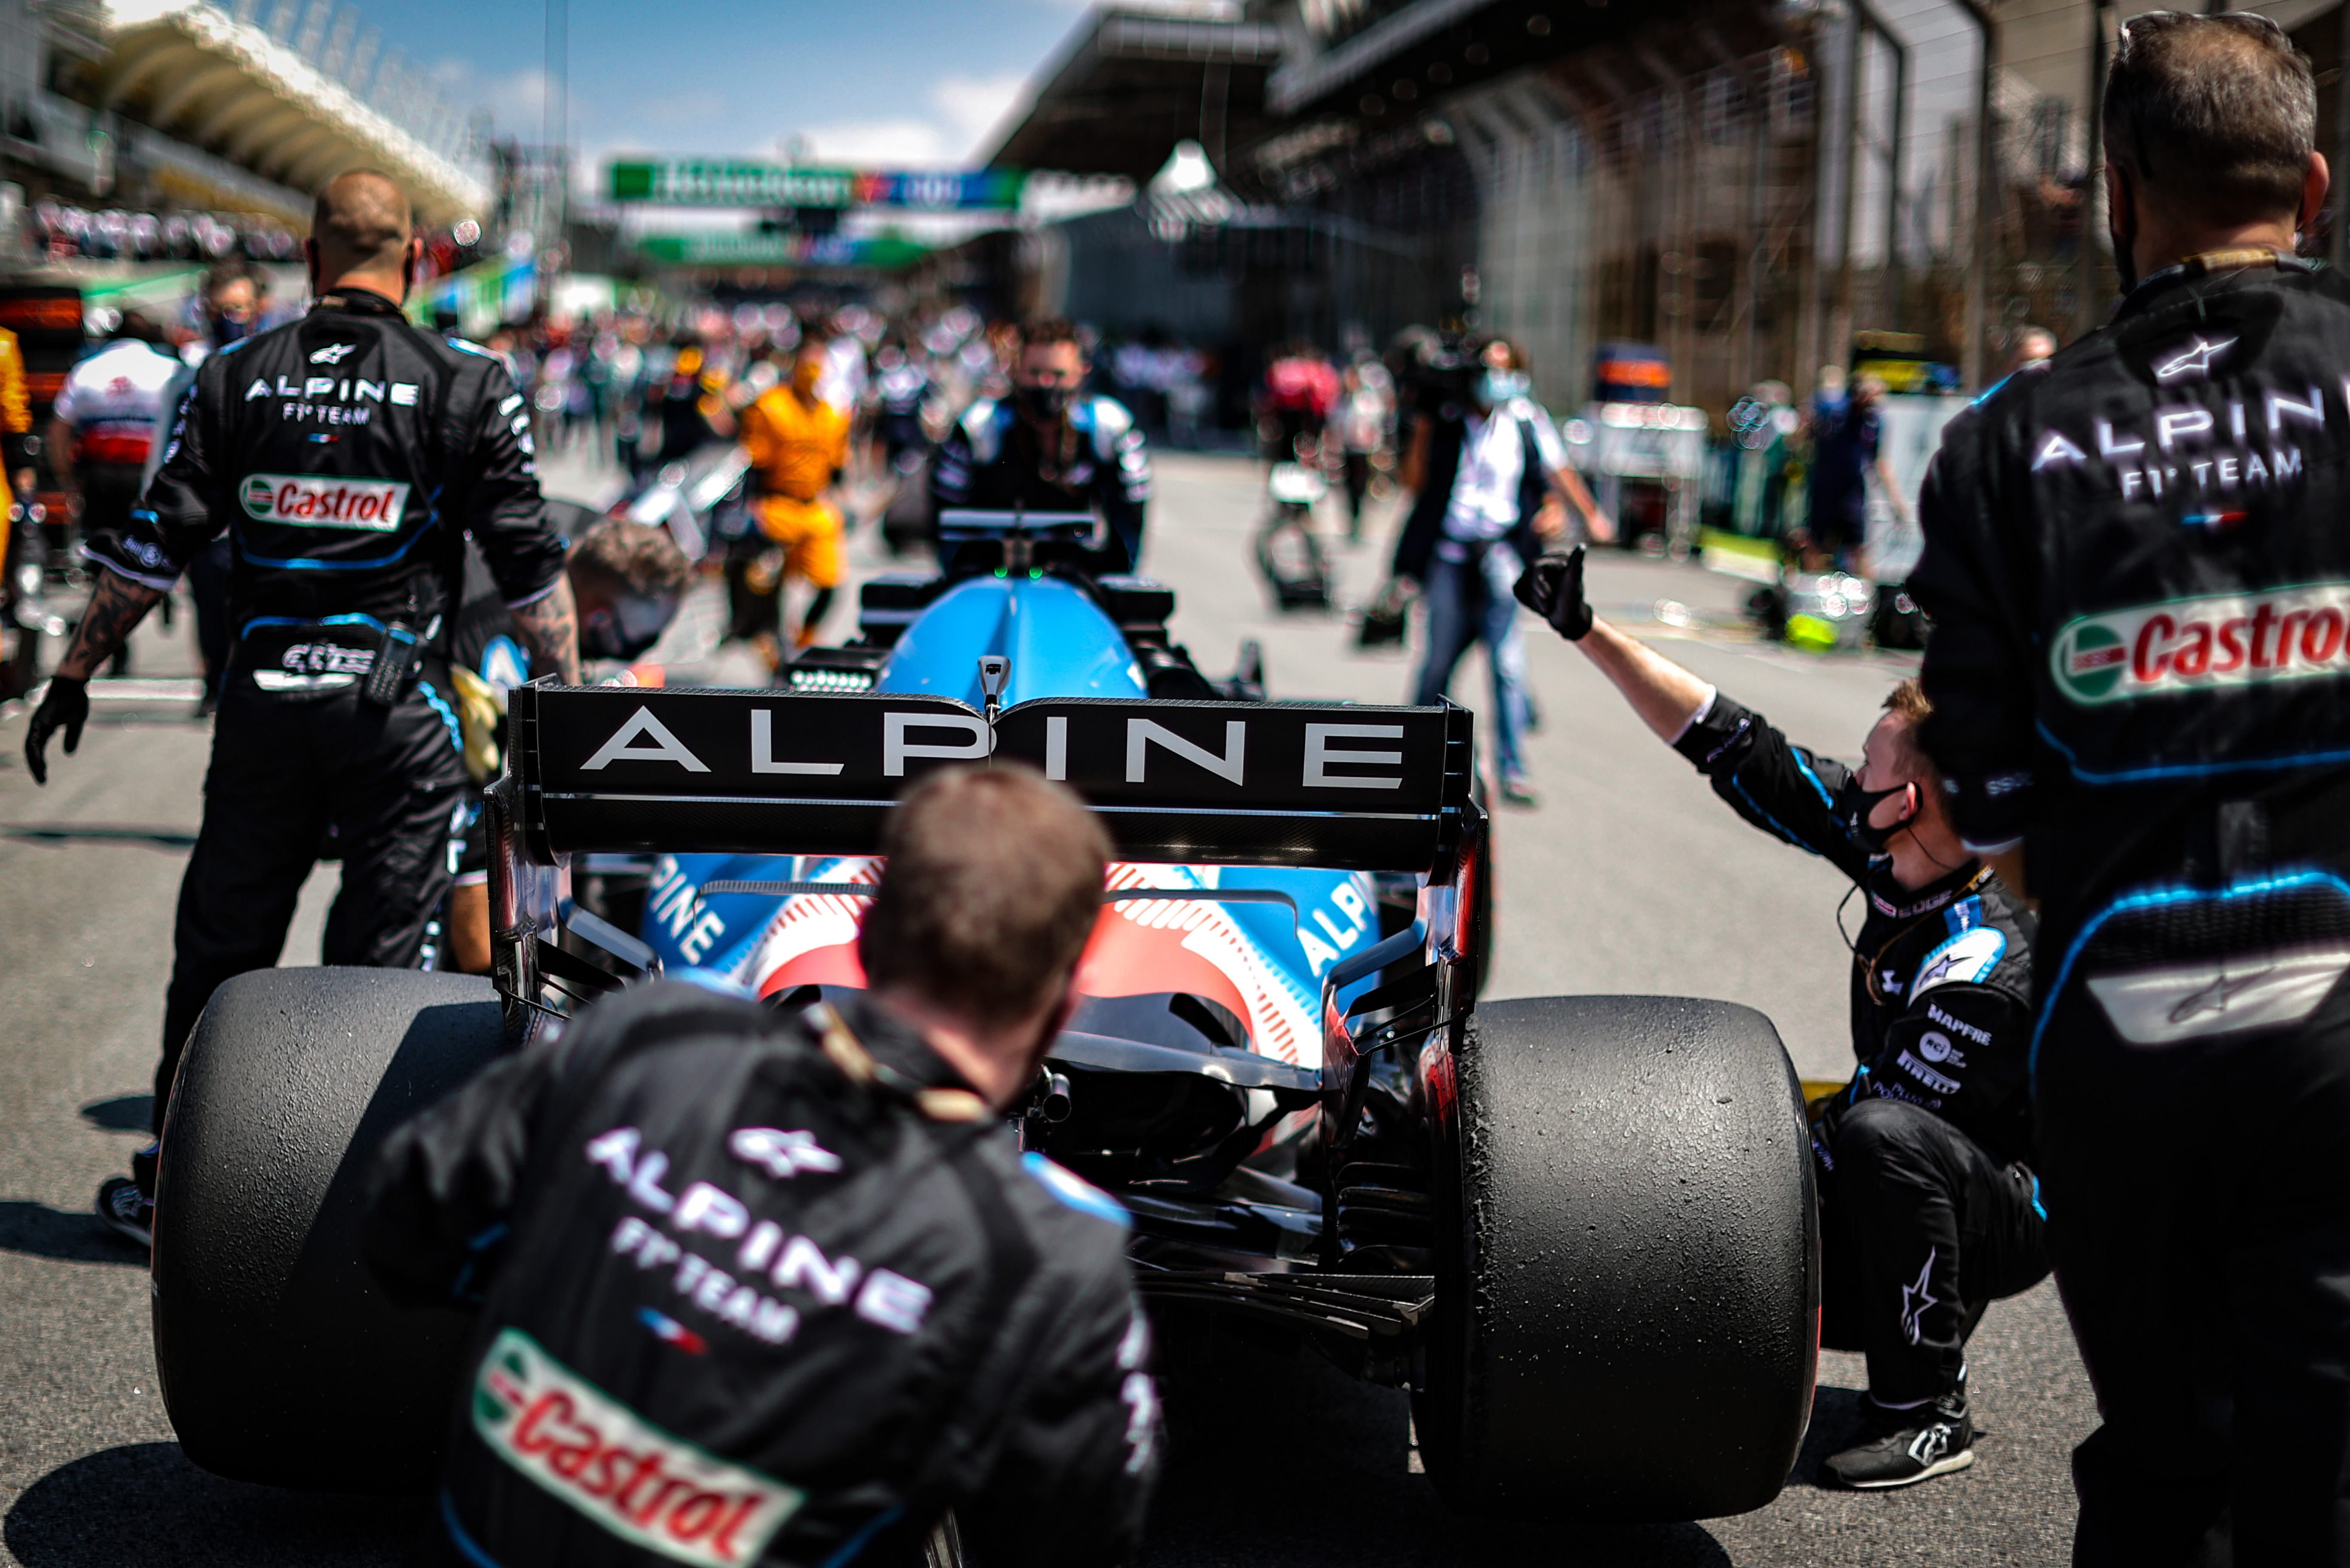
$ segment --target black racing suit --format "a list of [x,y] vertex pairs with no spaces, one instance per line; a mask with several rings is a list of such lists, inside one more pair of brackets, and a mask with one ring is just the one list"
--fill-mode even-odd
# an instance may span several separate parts
[[558,1040],[511,1056],[393,1135],[377,1164],[361,1239],[369,1262],[396,1300],[482,1303],[424,1560],[511,1568],[698,1563],[806,1566],[872,1561],[948,1510],[993,1565],[1109,1564],[1136,1542],[1156,1458],[1158,1407],[1117,1204],[1037,1155],[1019,1155],[1007,1129],[914,1032],[862,997],[787,1016],[683,983],[659,983],[598,1004]]
[[1833,807],[1851,772],[1792,742],[1758,715],[1717,693],[1676,747],[1711,779],[1716,793],[1754,826],[1828,860],[1855,883],[1868,905],[1854,949],[1850,1012],[1857,1070],[1849,1086],[1825,1104],[1812,1130],[1823,1205],[1823,1344],[1866,1353],[1871,1397],[1888,1408],[1918,1407],[1961,1387],[1965,1342],[1990,1301],[2025,1291],[2048,1274],[2044,1221],[2030,1167],[2031,1128],[2025,1085],[2033,919],[1988,869],[1971,864],[1921,889],[1901,888],[1889,865],[1855,839]]
[[[562,572],[563,545],[547,527],[529,447],[527,410],[496,358],[412,327],[381,296],[359,289],[324,299],[305,317],[209,357],[182,404],[164,464],[126,527],[92,535],[86,553],[122,576],[165,591],[224,528],[234,547],[229,598],[236,641],[216,722],[203,823],[182,887],[154,1106],[160,1129],[180,1048],[216,986],[237,973],[276,963],[296,900],[331,825],[342,853],[342,886],[324,933],[326,963],[405,967],[432,961],[430,928],[450,884],[450,826],[465,786],[441,647],[470,534],[510,603],[531,602],[552,589]],[[366,698],[366,679],[391,626],[423,642],[421,668],[386,705]]]
[[1069,403],[1058,451],[1049,452],[1009,400],[981,400],[965,411],[934,455],[930,483],[934,508],[1097,513],[1109,533],[1099,566],[1108,573],[1138,570],[1151,481],[1147,444],[1125,406],[1105,396],[1080,395]]
[[1997,849],[2021,841],[2049,938],[2033,1055],[2035,1108],[2058,1275],[2106,1423],[2077,1453],[2078,1562],[2149,1564],[2225,1560],[2231,1521],[2236,1563],[2350,1563],[2350,1000],[2337,982],[2350,958],[2350,542],[2349,285],[2338,272],[2290,262],[2210,273],[2199,263],[2147,278],[2105,327],[1991,393],[1950,426],[1920,499],[1927,546],[1911,590],[1936,623],[1922,677],[1937,709],[1922,737],[1950,782],[1955,818],[1969,842]]

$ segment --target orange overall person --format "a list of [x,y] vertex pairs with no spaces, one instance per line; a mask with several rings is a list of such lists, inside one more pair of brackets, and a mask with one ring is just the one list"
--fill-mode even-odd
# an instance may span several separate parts
[[[740,438],[750,458],[758,496],[754,511],[767,545],[741,573],[740,590],[752,612],[738,599],[737,631],[771,649],[780,629],[782,588],[791,577],[803,577],[816,590],[793,640],[802,649],[814,642],[841,576],[843,519],[826,495],[848,461],[849,418],[818,397],[816,389],[826,362],[827,339],[812,331],[797,346],[788,383],[765,391],[742,415]],[[776,548],[783,554],[780,572],[771,563]]]

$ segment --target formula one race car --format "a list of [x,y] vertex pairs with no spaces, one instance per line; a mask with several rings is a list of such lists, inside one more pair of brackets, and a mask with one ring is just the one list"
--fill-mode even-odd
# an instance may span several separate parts
[[[1119,853],[1078,981],[1083,1004],[1006,1133],[1110,1191],[1130,1211],[1139,1289],[1164,1314],[1227,1314],[1410,1396],[1425,1468],[1451,1506],[1479,1515],[1682,1520],[1756,1509],[1780,1490],[1807,1426],[1816,1360],[1817,1225],[1799,1089],[1782,1044],[1762,1014],[1723,1002],[1627,995],[1474,1002],[1491,926],[1492,851],[1466,711],[1263,701],[1253,680],[1212,683],[1167,636],[1168,589],[1086,570],[1087,519],[945,515],[946,574],[868,584],[860,640],[806,656],[775,691],[526,687],[511,693],[509,772],[491,792],[496,979],[356,970],[262,971],[223,987],[193,1035],[169,1111],[154,1263],[154,1333],[170,1413],[190,1458],[224,1476],[347,1492],[421,1487],[459,1382],[466,1319],[390,1306],[357,1261],[354,1210],[369,1157],[390,1126],[577,1007],[656,973],[694,967],[790,1007],[862,981],[853,937],[892,799],[927,768],[1016,758],[1077,789],[1103,816]],[[616,915],[634,876],[643,940],[588,908],[591,884]]]

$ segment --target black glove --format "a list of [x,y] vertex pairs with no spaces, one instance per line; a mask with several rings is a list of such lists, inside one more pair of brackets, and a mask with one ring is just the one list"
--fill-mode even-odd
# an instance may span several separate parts
[[46,748],[52,734],[64,729],[64,750],[68,755],[76,752],[90,710],[86,680],[59,676],[51,677],[45,697],[29,722],[25,747],[27,767],[37,784],[46,784],[47,769]]
[[1594,615],[1586,599],[1584,586],[1585,547],[1579,545],[1568,553],[1545,555],[1520,576],[1513,588],[1515,598],[1546,620],[1560,635],[1571,641],[1584,638],[1594,625]]

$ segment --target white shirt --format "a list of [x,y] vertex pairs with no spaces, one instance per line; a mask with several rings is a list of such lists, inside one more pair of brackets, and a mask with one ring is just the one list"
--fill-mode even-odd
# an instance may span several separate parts
[[158,431],[174,413],[171,397],[186,367],[179,356],[135,338],[120,338],[72,367],[54,403],[54,414],[78,432],[84,461],[143,465]]
[[1465,422],[1464,439],[1443,529],[1446,538],[1465,542],[1489,542],[1502,538],[1520,523],[1520,490],[1523,478],[1524,448],[1520,430],[1522,424],[1533,431],[1538,456],[1547,471],[1562,470],[1568,463],[1564,447],[1544,410],[1521,397],[1482,417],[1471,414]]

